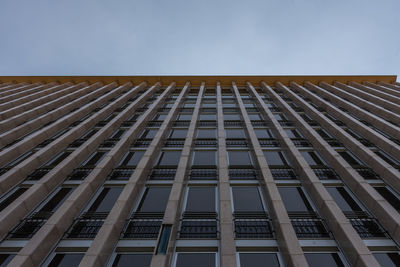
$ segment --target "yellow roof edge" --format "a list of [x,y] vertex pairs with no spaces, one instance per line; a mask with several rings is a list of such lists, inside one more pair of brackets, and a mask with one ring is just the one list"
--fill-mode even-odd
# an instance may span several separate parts
[[261,81],[265,81],[268,85],[274,85],[277,80],[287,85],[292,81],[302,84],[306,81],[318,84],[321,80],[330,83],[337,81],[344,83],[351,81],[362,83],[362,82],[366,81],[374,83],[379,82],[383,82],[392,83],[396,82],[397,76],[395,75],[276,75],[272,76],[254,75],[173,75],[142,75],[140,76],[0,76],[0,83],[11,82],[29,82],[33,83],[38,82],[54,82],[54,81],[62,83],[69,82],[73,82],[77,83],[82,82],[87,82],[92,83],[100,81],[104,83],[104,84],[116,81],[121,84],[130,81],[136,84],[143,81],[146,81],[150,84],[160,81],[164,85],[168,84],[174,81],[176,82],[178,86],[183,86],[187,81],[191,81],[192,86],[199,86],[203,80],[207,85],[214,86],[218,80],[222,86],[230,86],[233,80],[239,86],[245,86],[247,81],[249,81],[254,85],[258,86]]

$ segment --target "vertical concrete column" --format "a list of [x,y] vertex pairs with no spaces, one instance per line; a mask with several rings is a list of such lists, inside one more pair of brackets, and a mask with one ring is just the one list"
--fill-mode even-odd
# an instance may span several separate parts
[[[233,89],[245,124],[245,128],[248,134],[256,158],[256,162],[260,169],[261,181],[266,193],[266,198],[273,223],[275,229],[280,250],[281,251],[287,266],[308,266],[307,262],[294,230],[279,192],[265,158],[262,149],[243,103],[235,83],[233,83]],[[272,123],[277,123],[276,121],[272,121]]]
[[366,82],[363,83],[364,85],[372,88],[377,90],[379,92],[383,92],[395,97],[397,97],[400,101],[400,91],[395,89],[397,88],[395,87],[393,88],[391,84],[383,83],[378,82],[377,84],[366,81]]
[[[21,86],[17,86],[12,88],[12,90],[10,90],[3,92],[0,93],[0,103],[2,103],[6,101],[8,96],[10,96],[16,94],[20,92],[28,91],[33,88],[37,88],[41,86],[43,84],[41,83],[36,83],[32,84],[24,84]],[[10,100],[12,100],[11,98]]]
[[[346,132],[339,126],[331,123],[323,119],[320,113],[315,113],[310,112],[309,114],[312,115],[315,120],[319,122],[326,128],[330,128],[332,134],[335,136],[352,152],[367,164],[371,166],[382,178],[385,182],[392,186],[395,189],[400,192],[400,180],[399,171],[395,168],[379,157],[375,156],[377,155],[367,147]],[[292,83],[293,87],[299,90],[301,89],[301,86],[295,83]]]
[[37,106],[43,104],[47,101],[50,101],[73,91],[81,88],[87,85],[87,83],[82,83],[75,85],[70,82],[66,83],[52,87],[46,90],[39,92],[35,94],[20,98],[6,103],[0,104],[0,108],[1,114],[0,118],[3,120],[7,117],[14,116],[22,112]]
[[224,119],[221,89],[220,83],[218,81],[216,90],[217,96],[217,123],[218,127],[217,131],[218,143],[218,181],[219,203],[220,233],[220,257],[221,267],[237,266],[236,259],[236,249],[234,237],[233,221],[230,188],[228,164],[227,160],[226,137],[224,126]]
[[347,100],[353,104],[360,107],[364,108],[368,110],[375,115],[398,124],[400,124],[400,117],[399,113],[396,113],[382,107],[374,103],[368,99],[365,99],[352,94],[347,92],[347,91],[331,85],[325,82],[320,82],[320,86],[326,90]]
[[8,102],[22,97],[36,93],[36,92],[44,90],[48,88],[57,84],[58,83],[53,82],[51,83],[44,84],[40,83],[35,84],[36,86],[27,90],[19,91],[21,90],[17,89],[13,90],[13,93],[6,96],[0,98],[0,103]]
[[[277,136],[286,150],[290,160],[296,169],[303,187],[305,188],[319,212],[324,218],[339,245],[343,250],[349,262],[353,266],[377,266],[379,265],[356,231],[318,178],[303,157],[295,145],[275,118],[253,86],[248,82],[248,86],[251,92],[255,97],[264,114],[271,120]],[[280,99],[279,95],[274,92],[267,84],[263,86],[276,102],[280,104],[284,111],[292,117],[300,118],[289,105]],[[307,123],[304,127],[311,131],[313,129]]]
[[[300,129],[307,139],[324,158],[327,162],[340,176],[342,180],[361,201],[366,207],[379,221],[392,236],[395,240],[400,241],[400,214],[356,171],[342,158],[338,152],[333,148],[314,130],[306,127],[307,123],[304,119],[298,116],[294,116],[293,119],[298,129]],[[283,90],[286,95],[301,107],[305,109],[307,113],[316,118],[318,118],[313,114],[319,114],[319,111],[317,110],[282,84],[277,82],[277,87]],[[322,124],[323,120],[328,122],[327,127],[323,127],[330,133],[334,126],[327,119],[323,118],[321,120],[317,120]],[[276,98],[277,101],[281,102],[280,98]],[[265,84],[262,85],[265,89]],[[296,84],[292,82],[291,84]]]
[[[293,82],[292,85],[303,95],[308,97],[317,104],[324,108],[338,119],[344,122],[347,126],[351,127],[354,131],[358,132],[363,136],[367,138],[373,143],[388,153],[400,159],[400,147],[395,143],[359,121],[351,116],[343,112],[338,108],[324,100],[319,96]],[[395,138],[400,139],[400,131],[398,127],[391,125],[382,119],[376,116],[373,118],[361,110],[353,104],[345,103],[339,98],[330,93],[320,89],[319,87],[311,83],[306,82],[307,87],[317,90],[320,95],[327,97],[335,101],[339,105],[349,110],[355,112],[357,116],[362,117],[359,119],[364,119],[376,127],[385,132],[392,135]]]
[[147,176],[150,171],[155,158],[161,147],[165,136],[172,125],[174,119],[179,111],[182,102],[190,87],[190,83],[187,82],[167,116],[138,164],[123,190],[116,201],[113,207],[86,253],[79,266],[82,267],[93,266],[93,267],[105,265],[117,242],[125,222],[138,196],[146,181]]
[[[360,84],[356,82],[349,82],[347,87],[344,88],[356,94],[359,94],[359,96],[367,97],[367,96],[374,99],[375,103],[376,103],[386,108],[389,106],[392,107],[394,103],[395,104],[399,104],[399,100],[398,97],[396,97],[390,94],[384,92],[378,91],[368,86]],[[341,83],[336,83],[335,81],[335,85],[339,86],[339,87],[344,85]]]
[[392,91],[388,91],[386,92],[391,92],[393,91],[397,93],[399,93],[400,89],[400,86],[395,84],[392,84],[384,82],[378,82],[378,84],[383,86],[389,89],[392,89]]
[[187,176],[188,167],[190,166],[190,158],[193,145],[193,142],[197,124],[199,112],[201,107],[202,97],[205,90],[205,83],[203,82],[200,87],[193,113],[186,137],[183,149],[180,158],[172,187],[166,207],[163,219],[162,225],[172,225],[171,233],[166,255],[156,254],[156,247],[151,262],[151,267],[166,267],[171,265],[171,261],[174,251],[179,223],[179,215],[180,217],[184,189],[187,183],[185,179]]
[[[75,218],[91,198],[96,191],[101,187],[113,167],[121,158],[128,149],[131,144],[143,130],[146,124],[157,111],[167,96],[175,86],[173,82],[157,99],[127,132],[123,135],[121,139],[101,161],[97,165],[93,170],[72,193],[22,249],[14,259],[11,264],[14,266],[38,266],[53,248],[66,231]],[[133,103],[140,102],[150,96],[161,84],[157,83],[146,92],[150,93],[146,97],[146,93],[141,96]]]

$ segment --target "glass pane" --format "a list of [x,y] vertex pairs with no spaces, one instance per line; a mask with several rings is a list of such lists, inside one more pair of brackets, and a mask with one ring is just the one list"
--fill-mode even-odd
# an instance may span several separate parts
[[360,207],[350,195],[343,187],[326,187],[327,190],[335,201],[338,206],[343,210],[341,211],[359,211],[363,210]]
[[166,207],[170,192],[171,188],[172,187],[148,187],[145,192],[145,193],[142,198],[142,200],[139,206],[137,211],[140,212],[164,212]]
[[215,166],[216,164],[216,152],[214,151],[195,151],[194,154],[193,161],[193,165],[198,166]]
[[258,139],[259,138],[266,139],[270,139],[274,138],[273,134],[272,133],[269,129],[254,129],[255,133]]
[[177,130],[173,130],[170,136],[170,138],[186,138],[187,132],[187,130],[183,129],[175,129]]
[[264,155],[266,159],[268,165],[274,165],[283,166],[288,165],[288,164],[285,157],[284,158],[283,152],[277,151],[264,151]]
[[58,253],[60,254],[56,254],[55,256],[49,264],[48,267],[71,267],[78,266],[82,259],[84,255],[83,253],[78,253],[64,254]]
[[8,265],[15,256],[17,254],[0,254],[0,267],[4,267]]
[[262,117],[258,114],[250,114],[248,115],[250,120],[253,121],[261,121],[262,119]]
[[81,166],[89,166],[98,164],[102,158],[103,158],[106,153],[104,152],[95,151],[84,163],[83,162]]
[[120,163],[119,166],[126,166],[133,167],[137,165],[144,154],[146,152],[142,151],[136,151],[134,152],[128,152],[124,157]]
[[388,253],[373,253],[376,259],[382,267],[396,267],[400,266],[400,254],[396,252],[392,252]]
[[324,165],[324,163],[321,158],[316,152],[312,151],[301,151],[301,155],[302,155],[309,165]]
[[177,166],[180,158],[181,151],[164,151],[166,152],[162,152],[158,165],[165,166]]
[[122,187],[107,187],[109,188],[104,188],[93,203],[88,210],[88,211],[93,212],[109,212],[112,208],[114,204],[122,190]]
[[303,138],[303,137],[300,133],[300,132],[295,129],[286,129],[285,131],[289,138]]
[[114,261],[112,265],[112,267],[129,267],[133,266],[138,267],[149,267],[151,262],[152,254],[117,254]]
[[353,155],[349,152],[347,151],[343,151],[341,152],[337,152],[351,165],[362,165],[361,161],[360,161]]
[[142,134],[140,138],[146,139],[150,139],[154,138],[157,132],[157,130],[145,130],[143,134]]
[[240,262],[240,267],[252,267],[261,266],[276,267],[280,267],[279,262],[277,257],[276,254],[272,253],[241,253],[239,254]]
[[65,200],[72,192],[74,190],[71,188],[63,188],[57,192],[42,208],[40,208],[39,212],[52,212],[56,210]]
[[186,212],[215,212],[215,187],[189,187],[187,202],[186,207]]
[[241,118],[239,114],[224,114],[224,120],[241,120]]
[[248,166],[252,165],[252,163],[249,152],[247,151],[228,151],[229,163],[230,166]]
[[216,114],[200,114],[199,118],[200,120],[215,121],[216,119]]
[[192,115],[190,114],[181,114],[180,116],[179,114],[178,120],[181,121],[190,121],[192,119]]
[[396,210],[400,211],[400,202],[399,198],[394,195],[390,190],[385,187],[375,187],[376,191],[384,197],[386,201],[388,201]]
[[246,138],[246,137],[245,133],[243,129],[226,129],[226,138],[238,139],[242,138]]
[[197,133],[197,138],[216,138],[216,130],[214,129],[199,129]]
[[305,256],[310,267],[322,267],[320,266],[327,267],[343,267],[345,266],[337,253],[305,253]]
[[176,267],[215,267],[216,258],[214,253],[179,253],[177,259]]
[[117,139],[121,138],[121,137],[125,132],[127,130],[121,129],[116,130],[113,134],[112,133],[109,137],[109,138],[113,138]]
[[232,187],[233,200],[234,206],[234,211],[237,212],[263,212],[264,210],[257,186],[256,187]]
[[0,211],[2,211],[4,209],[21,195],[28,189],[26,188],[19,188],[12,193],[5,197],[0,200]]
[[45,167],[59,164],[62,161],[66,158],[72,153],[68,151],[64,151],[60,153],[43,165],[43,167]]
[[306,212],[311,211],[313,210],[310,205],[310,204],[306,198],[304,192],[298,187],[279,187],[278,189],[287,211],[290,212]]

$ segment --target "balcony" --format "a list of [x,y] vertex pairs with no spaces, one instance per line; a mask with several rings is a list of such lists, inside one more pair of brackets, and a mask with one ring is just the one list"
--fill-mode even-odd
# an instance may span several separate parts
[[94,239],[104,222],[108,214],[109,213],[95,212],[87,212],[82,214],[79,218],[75,219],[72,225],[65,235],[66,238],[75,239]]
[[67,180],[82,180],[86,178],[90,173],[93,169],[89,168],[76,168],[78,169],[74,169],[70,175],[68,176]]
[[271,172],[274,179],[275,180],[294,180],[298,179],[298,178],[295,172],[290,168],[270,168]]
[[164,144],[164,147],[183,147],[185,142],[185,139],[167,139]]
[[310,147],[312,146],[310,142],[306,139],[300,138],[293,138],[291,139],[295,146],[298,147]]
[[184,239],[216,239],[219,237],[217,213],[189,213],[185,212],[182,217],[180,223],[179,238]]
[[266,213],[242,212],[238,213],[234,213],[234,230],[235,238],[240,239],[268,239],[274,237],[274,233],[272,229],[270,221],[268,218]]
[[196,139],[194,142],[195,147],[217,147],[217,140],[215,139]]
[[149,177],[149,180],[173,180],[175,176],[176,173],[176,169],[174,168],[172,169],[153,169]]
[[257,178],[257,171],[253,169],[229,169],[229,176],[231,180],[256,180]]
[[47,221],[53,213],[51,212],[36,212],[27,218],[21,221],[9,234],[7,238],[12,239],[28,239],[32,237]]
[[248,142],[244,139],[227,139],[226,142],[226,146],[229,147],[248,147]]
[[339,179],[339,177],[335,171],[328,167],[323,167],[325,168],[313,168],[313,170],[316,176],[321,180],[336,179],[334,180]]
[[365,212],[361,211],[355,211],[351,212],[344,212],[344,213],[354,228],[360,236],[362,238],[368,239],[369,238],[387,238],[388,236],[383,228],[378,224],[377,220],[372,217]]
[[129,179],[132,175],[134,171],[134,168],[114,168],[110,174],[108,179],[111,180],[115,180],[124,181],[129,180]]
[[264,147],[278,147],[279,145],[279,141],[276,139],[258,139],[261,146]]
[[324,219],[319,218],[317,214],[313,212],[288,212],[290,220],[298,238],[309,238],[313,239],[318,238],[331,238],[331,234],[328,231],[323,220]]
[[121,234],[121,239],[157,239],[162,223],[163,213],[134,213],[127,221],[126,225],[124,229]]

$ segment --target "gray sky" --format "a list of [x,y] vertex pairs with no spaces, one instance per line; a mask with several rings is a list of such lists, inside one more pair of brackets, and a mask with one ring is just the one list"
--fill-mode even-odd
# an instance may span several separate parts
[[398,31],[400,24],[400,0],[248,0],[244,1],[226,0],[171,0],[167,1],[145,0],[67,0],[1,0],[0,5],[0,75],[145,75],[170,74],[197,75],[240,74],[277,75],[294,74],[400,74],[400,35]]

